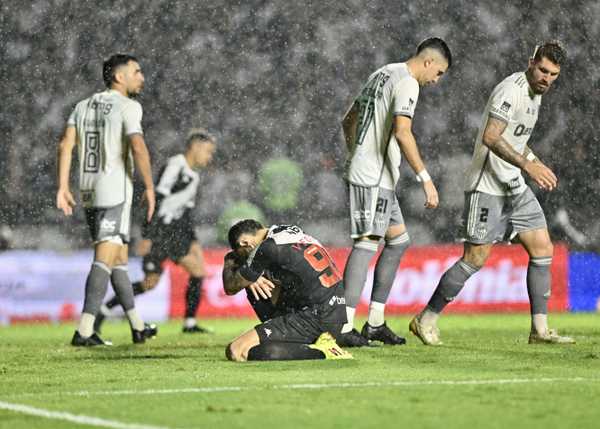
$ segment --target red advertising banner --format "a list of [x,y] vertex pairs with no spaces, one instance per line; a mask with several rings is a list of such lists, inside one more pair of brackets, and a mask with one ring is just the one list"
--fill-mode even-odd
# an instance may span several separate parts
[[[528,256],[520,245],[498,245],[493,248],[492,253],[485,266],[466,283],[465,287],[453,303],[447,307],[447,312],[529,312],[529,307],[526,283]],[[444,271],[453,264],[462,254],[462,245],[440,245],[438,246],[412,247],[407,251],[398,270],[386,308],[386,314],[414,313],[420,310],[428,301]],[[227,250],[214,249],[205,251],[208,274],[204,281],[203,298],[199,311],[200,317],[236,317],[253,316],[253,311],[247,302],[245,292],[241,292],[232,297],[224,295],[221,277],[223,257]],[[567,280],[568,251],[564,245],[556,245],[552,267],[552,294],[549,304],[550,311],[567,311],[568,305]],[[170,283],[170,302],[169,313],[170,317],[183,317],[187,274],[181,268],[171,263],[167,263]],[[373,258],[359,306],[357,311],[364,314],[368,306],[375,262],[377,258]],[[345,248],[336,248],[328,251],[342,271],[350,250]]]

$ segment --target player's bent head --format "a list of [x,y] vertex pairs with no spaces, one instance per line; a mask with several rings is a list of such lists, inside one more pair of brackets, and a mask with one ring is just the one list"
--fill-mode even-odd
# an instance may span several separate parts
[[114,54],[103,63],[103,80],[107,88],[112,88],[115,84],[123,86],[127,93],[134,95],[139,93],[143,87],[144,78],[137,58],[128,54]]
[[558,41],[550,41],[537,46],[532,57],[529,61],[527,76],[530,86],[534,93],[539,94],[544,94],[558,77],[560,73],[561,64],[566,60],[566,51]]
[[452,55],[450,50],[447,44],[443,39],[436,37],[432,37],[422,41],[418,46],[416,51],[416,55],[423,55],[427,50],[430,52],[434,52],[440,55],[446,62],[448,69],[452,64]]
[[234,224],[229,230],[228,235],[228,239],[230,246],[233,250],[237,250],[241,247],[245,245],[244,240],[243,241],[244,236],[256,236],[257,232],[265,228],[260,222],[253,219],[245,219]]

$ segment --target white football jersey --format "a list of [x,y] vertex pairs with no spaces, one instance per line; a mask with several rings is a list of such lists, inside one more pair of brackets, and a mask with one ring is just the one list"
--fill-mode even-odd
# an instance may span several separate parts
[[494,88],[483,113],[476,141],[471,165],[467,172],[465,186],[465,191],[478,191],[494,195],[516,195],[525,191],[526,186],[521,169],[501,159],[482,143],[482,138],[489,116],[506,122],[507,126],[502,135],[503,139],[519,153],[523,153],[537,120],[541,101],[541,95],[534,94],[531,90],[524,72],[519,72],[511,75],[505,79]]
[[349,155],[349,164],[345,174],[346,179],[351,183],[362,186],[370,187],[377,186],[390,190],[394,190],[400,175],[401,150],[393,134],[393,119],[397,114],[413,118],[419,94],[419,83],[410,75],[407,65],[403,63],[395,63],[383,66],[371,75],[354,102],[358,107],[358,122],[355,141]]
[[84,207],[111,207],[124,202],[131,202],[133,194],[133,179],[134,164],[128,137],[134,134],[143,134],[141,123],[142,117],[142,108],[140,104],[114,90],[107,90],[96,94],[78,103],[69,118],[67,125],[76,127],[80,168],[80,191]]

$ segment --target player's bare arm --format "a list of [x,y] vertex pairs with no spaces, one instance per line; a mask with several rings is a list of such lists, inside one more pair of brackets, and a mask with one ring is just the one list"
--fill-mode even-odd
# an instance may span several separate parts
[[543,189],[551,191],[557,186],[557,178],[551,170],[541,162],[533,162],[527,159],[525,154],[520,154],[507,142],[502,138],[502,134],[506,128],[507,124],[505,121],[490,116],[483,134],[482,141],[492,152],[505,161],[515,166],[520,168],[525,172]]
[[[394,117],[394,135],[398,143],[405,158],[415,173],[419,176],[426,170],[418,149],[415,138],[412,132],[412,118],[399,115]],[[423,180],[423,186],[426,197],[425,208],[436,208],[439,203],[439,197],[435,186],[430,178],[426,178],[429,180]]]
[[73,212],[73,208],[76,204],[73,196],[70,191],[69,180],[70,171],[72,159],[72,153],[76,143],[76,129],[72,126],[68,126],[65,130],[64,134],[58,146],[58,162],[57,175],[58,189],[56,199],[56,204],[58,209],[62,210],[65,215],[71,216]]
[[130,141],[133,157],[138,171],[139,171],[145,186],[144,198],[148,206],[147,211],[147,221],[150,222],[152,218],[155,208],[155,194],[151,168],[150,156],[143,137],[141,134],[134,134],[130,137]]
[[274,284],[263,276],[262,276],[255,282],[248,281],[240,274],[239,270],[241,265],[236,259],[238,258],[232,257],[233,252],[230,252],[225,258],[222,277],[225,293],[228,295],[234,295],[243,289],[248,288],[250,289],[256,299],[266,299],[272,296],[272,291],[275,287]]
[[351,151],[355,142],[357,125],[358,117],[358,110],[357,105],[358,104],[354,103],[347,113],[342,121],[342,125],[346,146],[349,152]]

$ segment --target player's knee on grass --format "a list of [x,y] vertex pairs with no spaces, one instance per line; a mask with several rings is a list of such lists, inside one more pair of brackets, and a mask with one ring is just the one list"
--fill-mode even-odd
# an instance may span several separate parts
[[248,351],[247,347],[243,346],[240,341],[234,341],[228,345],[226,349],[226,355],[227,359],[232,361],[239,362],[243,362],[247,360]]

